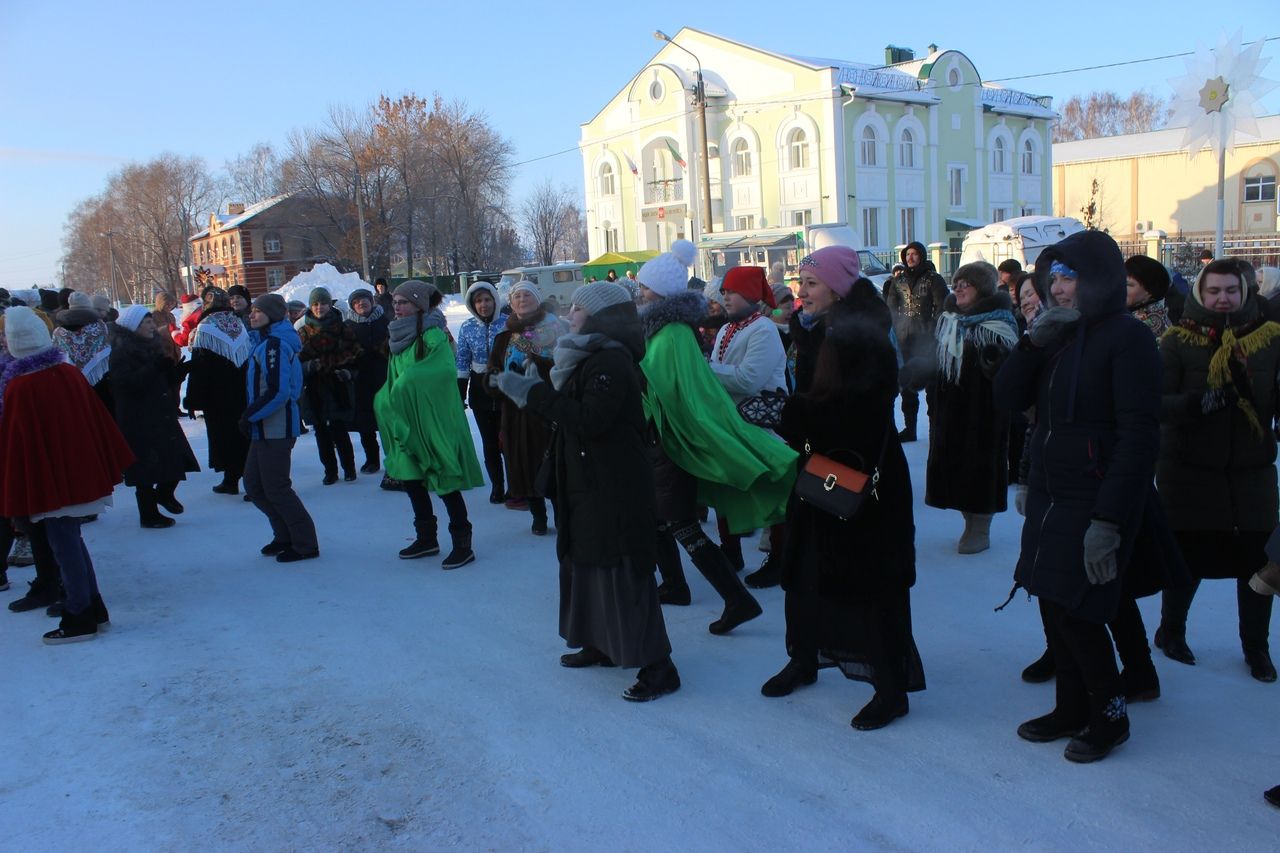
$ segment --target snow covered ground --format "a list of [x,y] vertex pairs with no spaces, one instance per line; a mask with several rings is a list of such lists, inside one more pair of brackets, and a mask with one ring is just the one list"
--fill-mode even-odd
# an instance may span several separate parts
[[[720,601],[690,566],[694,605],[664,610],[684,688],[652,704],[634,705],[619,698],[634,671],[560,668],[554,540],[529,535],[529,516],[489,506],[484,489],[468,494],[479,560],[459,571],[442,572],[438,557],[402,562],[394,554],[412,535],[407,497],[378,490],[378,476],[326,487],[310,435],[294,454],[294,481],[320,529],[322,559],[286,567],[257,554],[271,533],[253,505],[209,492],[217,475],[202,471],[178,490],[187,511],[172,530],[140,530],[129,491],[118,490],[115,509],[85,531],[114,624],[95,642],[47,648],[39,637],[55,623],[41,613],[0,613],[5,672],[0,714],[7,735],[0,767],[0,846],[13,851],[82,846],[99,850],[486,849],[604,850],[867,849],[946,850],[1275,850],[1280,814],[1260,798],[1280,777],[1274,722],[1280,687],[1250,680],[1236,640],[1234,590],[1226,581],[1205,583],[1192,612],[1189,641],[1201,663],[1187,668],[1156,654],[1164,698],[1132,708],[1132,740],[1099,765],[1077,766],[1062,759],[1063,743],[1035,745],[1017,739],[1015,726],[1053,706],[1053,686],[1022,684],[1018,672],[1043,650],[1035,605],[1021,595],[1002,613],[993,613],[1009,589],[1020,519],[1011,512],[996,518],[991,552],[963,559],[954,552],[960,517],[922,507],[925,442],[908,446],[917,494],[919,581],[913,596],[915,631],[930,689],[911,696],[911,714],[882,731],[859,733],[848,722],[872,691],[825,669],[816,685],[785,699],[764,699],[758,687],[784,663],[782,592],[763,591],[764,615],[723,638],[707,633]],[[21,594],[31,570],[13,570],[4,603]],[[186,421],[198,457],[205,458],[203,423]],[[1154,631],[1159,600],[1148,599],[1142,613]]]

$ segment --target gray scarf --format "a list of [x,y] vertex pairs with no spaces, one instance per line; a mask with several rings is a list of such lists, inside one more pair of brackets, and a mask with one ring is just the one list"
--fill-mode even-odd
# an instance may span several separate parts
[[383,307],[379,304],[375,303],[370,313],[366,316],[361,315],[353,310],[348,321],[358,324],[364,324],[373,322],[381,318],[384,313]]
[[590,334],[566,334],[557,341],[553,356],[554,364],[550,371],[550,377],[554,389],[561,390],[580,364],[597,351],[613,348],[625,348],[622,344],[607,335],[599,333]]
[[432,328],[446,328],[447,324],[444,314],[437,308],[426,314],[395,318],[388,323],[389,347],[392,354],[396,356],[415,343],[419,336],[418,323],[418,318],[422,317],[422,325],[421,332],[425,333]]

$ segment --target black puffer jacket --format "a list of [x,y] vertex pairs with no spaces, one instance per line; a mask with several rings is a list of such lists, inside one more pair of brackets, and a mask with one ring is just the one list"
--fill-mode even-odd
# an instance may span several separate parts
[[646,455],[647,428],[641,400],[642,376],[638,363],[646,351],[635,304],[626,303],[605,309],[585,322],[581,334],[600,333],[622,345],[602,347],[585,357],[559,391],[546,382],[531,388],[527,408],[554,426],[553,453],[556,475],[558,556],[579,566],[614,567],[626,556],[637,567],[650,572],[655,564],[655,539],[656,513],[653,469]]
[[[1037,260],[1038,289],[1047,296],[1048,270],[1056,259],[1079,273],[1076,305],[1083,317],[1063,339],[1041,350],[1024,337],[995,377],[996,404],[1011,411],[1036,406],[1037,420],[1028,450],[1031,459],[1022,547],[1015,574],[1017,583],[1033,594],[1065,606],[1079,617],[1102,623],[1113,617],[1121,596],[1123,580],[1140,539],[1155,546],[1142,549],[1145,570],[1160,561],[1182,561],[1162,549],[1169,540],[1152,481],[1159,444],[1161,365],[1147,328],[1126,311],[1126,276],[1121,252],[1110,237],[1094,230],[1072,235],[1044,251]],[[1089,584],[1084,567],[1083,538],[1094,518],[1117,524],[1123,540],[1119,552],[1120,580],[1100,585]]]
[[118,325],[114,330],[110,360],[117,423],[137,460],[125,473],[125,484],[133,486],[182,481],[186,473],[198,471],[199,465],[179,424],[174,389],[179,369],[162,350],[158,338],[147,340]]
[[901,250],[900,257],[905,265],[907,252],[915,248],[923,259],[917,267],[907,269],[885,283],[882,295],[892,314],[895,333],[903,359],[903,366],[899,378],[902,387],[920,391],[929,381],[933,375],[935,346],[934,333],[937,319],[943,311],[949,292],[946,282],[928,259],[924,245],[913,241]]

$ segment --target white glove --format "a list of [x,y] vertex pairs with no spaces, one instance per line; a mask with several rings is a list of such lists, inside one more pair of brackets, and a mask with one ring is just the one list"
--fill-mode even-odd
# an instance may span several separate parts
[[1028,490],[1028,486],[1024,484],[1017,484],[1015,494],[1015,509],[1019,515],[1025,517],[1026,513],[1026,506]]

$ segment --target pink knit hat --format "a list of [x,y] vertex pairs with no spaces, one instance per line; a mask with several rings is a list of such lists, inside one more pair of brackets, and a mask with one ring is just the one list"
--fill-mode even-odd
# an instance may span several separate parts
[[861,263],[858,254],[854,249],[844,246],[829,246],[817,250],[802,259],[799,265],[799,271],[808,270],[825,285],[841,297],[848,294],[852,286],[861,276]]

